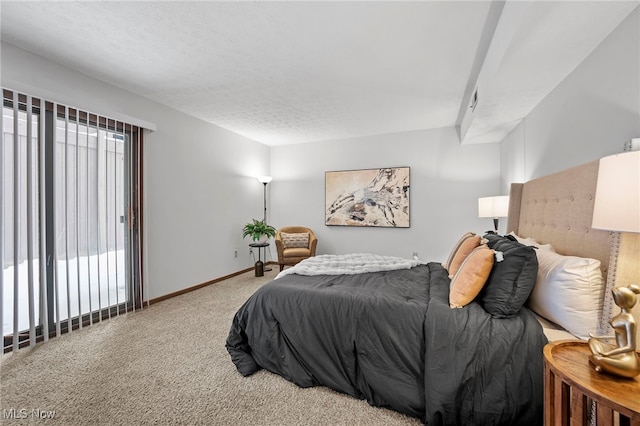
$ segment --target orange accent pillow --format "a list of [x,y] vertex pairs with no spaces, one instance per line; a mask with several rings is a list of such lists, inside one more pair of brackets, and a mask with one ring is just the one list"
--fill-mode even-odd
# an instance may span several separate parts
[[468,255],[477,247],[481,245],[481,236],[471,233],[466,233],[457,243],[452,252],[446,265],[443,265],[449,274],[449,278],[452,278]]
[[490,249],[485,245],[481,245],[473,250],[462,263],[460,267],[451,281],[450,286],[449,300],[451,308],[460,308],[465,306],[471,302],[480,292],[484,286],[492,270],[494,263],[494,250]]
[[471,232],[467,232],[460,238],[450,253],[450,254],[446,262],[442,263],[442,265],[447,271],[456,253],[460,246],[464,241],[467,238],[475,236],[475,234]]

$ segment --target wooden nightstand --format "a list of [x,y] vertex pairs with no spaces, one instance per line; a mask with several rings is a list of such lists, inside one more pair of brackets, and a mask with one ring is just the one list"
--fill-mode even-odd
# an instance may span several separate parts
[[619,416],[619,424],[623,426],[627,425],[640,426],[640,377],[626,379],[595,371],[589,360],[590,351],[587,343],[582,341],[568,341],[564,340],[547,344],[544,349],[545,373],[544,421],[546,426],[573,425],[588,425],[588,417],[593,401],[596,407],[597,425],[614,425],[614,417]]

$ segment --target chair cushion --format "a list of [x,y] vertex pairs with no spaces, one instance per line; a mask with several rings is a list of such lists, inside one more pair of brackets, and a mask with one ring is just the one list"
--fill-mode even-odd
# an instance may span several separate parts
[[309,244],[309,233],[289,233],[281,232],[280,235],[284,248],[308,248]]
[[311,253],[310,254],[310,249],[306,248],[285,248],[283,251],[283,256],[286,257],[309,257]]

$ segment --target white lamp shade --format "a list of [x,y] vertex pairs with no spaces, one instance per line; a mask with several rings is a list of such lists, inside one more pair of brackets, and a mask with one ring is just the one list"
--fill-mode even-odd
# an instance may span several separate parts
[[634,151],[606,157],[600,158],[595,198],[592,224],[592,228],[624,232],[640,233],[640,151]]
[[263,183],[264,184],[268,183],[272,181],[272,177],[270,176],[258,176],[257,178],[259,182]]
[[493,217],[491,218],[508,217],[509,201],[509,196],[494,196],[490,197],[483,197],[478,199],[478,217]]

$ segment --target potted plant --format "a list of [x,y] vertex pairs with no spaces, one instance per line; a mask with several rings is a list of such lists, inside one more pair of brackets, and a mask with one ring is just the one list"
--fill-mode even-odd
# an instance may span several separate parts
[[243,229],[243,238],[250,236],[256,242],[265,241],[269,237],[275,237],[276,233],[276,229],[274,227],[267,224],[262,220],[253,219],[251,223],[246,224]]

